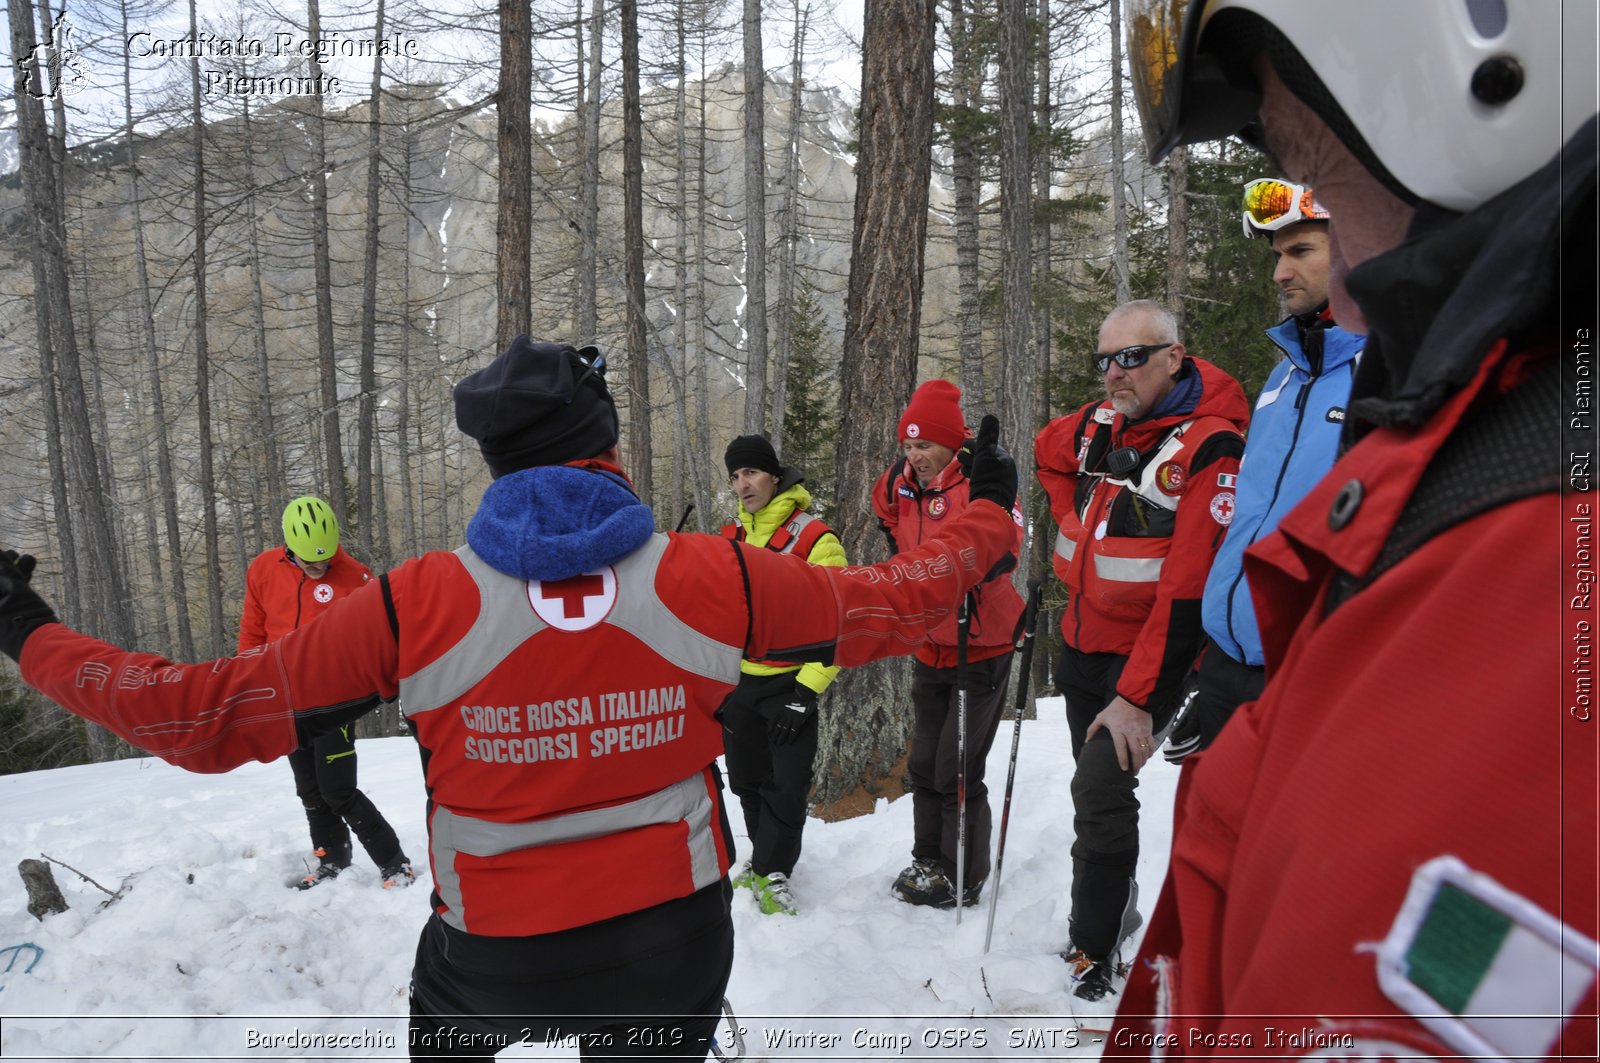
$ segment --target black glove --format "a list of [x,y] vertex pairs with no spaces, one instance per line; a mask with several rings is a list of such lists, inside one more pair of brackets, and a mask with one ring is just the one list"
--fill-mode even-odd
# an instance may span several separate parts
[[25,640],[38,628],[46,624],[59,622],[55,612],[32,589],[29,582],[37,561],[30,555],[20,555],[14,550],[0,551],[0,651],[19,662]]
[[1163,755],[1170,763],[1179,764],[1188,756],[1205,749],[1211,744],[1232,714],[1232,707],[1220,706],[1214,698],[1203,697],[1197,688],[1189,694],[1179,711],[1178,717],[1169,733]]
[[972,468],[969,477],[969,494],[972,499],[986,499],[994,502],[1009,512],[1014,505],[1018,486],[1018,474],[1014,459],[999,442],[999,421],[994,415],[986,415],[982,420],[973,448]]
[[971,478],[974,449],[977,441],[970,437],[963,440],[955,456],[964,477]]
[[768,722],[769,739],[774,746],[792,743],[805,725],[816,716],[818,709],[818,694],[796,681],[789,696],[775,703],[772,715]]

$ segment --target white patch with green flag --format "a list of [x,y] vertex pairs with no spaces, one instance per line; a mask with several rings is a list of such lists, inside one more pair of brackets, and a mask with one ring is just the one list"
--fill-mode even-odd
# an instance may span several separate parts
[[1378,977],[1382,992],[1457,1052],[1496,1058],[1546,1055],[1577,1006],[1597,980],[1600,944],[1452,856],[1440,856],[1419,867],[1387,938],[1378,947]]

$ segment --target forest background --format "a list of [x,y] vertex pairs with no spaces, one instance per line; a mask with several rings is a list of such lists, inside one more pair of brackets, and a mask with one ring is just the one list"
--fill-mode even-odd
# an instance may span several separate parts
[[[896,453],[895,422],[917,381],[944,376],[961,385],[969,418],[996,411],[1023,475],[1030,539],[1015,579],[1047,573],[1054,528],[1030,467],[1036,429],[1102,393],[1088,362],[1103,314],[1129,297],[1160,299],[1178,315],[1186,345],[1258,391],[1277,355],[1261,331],[1280,317],[1267,248],[1241,234],[1239,188],[1271,165],[1236,142],[1179,152],[1148,168],[1125,72],[1121,0],[871,0],[864,10],[817,0],[501,0],[499,6],[386,0],[209,9],[195,0],[9,0],[12,94],[0,110],[0,545],[37,555],[36,584],[69,624],[119,643],[195,661],[233,650],[248,560],[279,542],[282,505],[301,492],[326,497],[342,516],[344,546],[379,572],[429,548],[457,546],[488,477],[472,443],[455,429],[449,389],[517,335],[599,345],[622,412],[627,470],[662,528],[714,531],[735,512],[720,457],[732,435],[762,430],[806,480],[855,562],[886,556],[866,497]],[[824,816],[849,816],[901,791],[908,726],[907,666],[898,661],[846,672],[827,697],[814,808]],[[0,772],[132,756],[130,748],[28,692],[9,666],[0,673]],[[399,733],[392,706],[363,726],[367,735]],[[1038,652],[1033,683],[1045,695],[1052,652]]]

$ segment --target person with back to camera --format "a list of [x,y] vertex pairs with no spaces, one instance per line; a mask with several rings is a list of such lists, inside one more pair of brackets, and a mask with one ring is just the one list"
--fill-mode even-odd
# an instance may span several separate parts
[[[818,700],[839,670],[836,666],[748,660],[742,662],[739,683],[721,710],[730,788],[739,799],[753,853],[733,880],[734,887],[751,889],[763,914],[797,914],[790,881],[800,853],[818,743]],[[736,521],[722,528],[724,536],[802,558],[813,564],[842,567],[847,561],[837,534],[809,511],[812,499],[799,469],[781,464],[768,438],[755,434],[736,437],[724,451],[730,483],[739,499]]]
[[[286,544],[260,553],[248,568],[238,644],[239,653],[255,649],[319,618],[335,601],[369,583],[371,571],[341,548],[338,520],[330,507],[319,498],[304,495],[287,504],[281,520]],[[352,863],[352,829],[378,868],[384,889],[409,886],[416,876],[391,825],[358,786],[354,721],[317,737],[288,755],[297,793],[306,812],[314,854],[320,862],[294,885],[306,890],[336,876]]]
[[1339,326],[1367,336],[1347,407],[1341,454],[1330,472],[1244,556],[1269,677],[1260,698],[1241,706],[1180,784],[1169,873],[1109,1039],[1130,1056],[1595,1059],[1596,1051],[1600,739],[1573,650],[1579,621],[1592,630],[1596,609],[1573,567],[1574,527],[1593,534],[1594,485],[1574,476],[1568,455],[1595,452],[1592,403],[1574,417],[1574,384],[1594,372],[1597,137],[1595,4],[1276,0],[1134,0],[1128,24],[1134,83],[1152,163],[1176,146],[1238,134],[1267,152],[1286,179],[1312,188],[1330,213],[1330,304]]
[[598,351],[521,338],[454,388],[457,425],[476,440],[493,477],[457,551],[429,551],[334,603],[320,621],[237,657],[188,665],[118,648],[66,628],[29,585],[34,559],[0,550],[0,650],[19,662],[24,680],[60,704],[187,770],[212,772],[279,756],[399,695],[423,757],[433,890],[411,977],[412,1058],[488,1058],[511,1043],[575,1038],[582,1059],[705,1056],[734,958],[728,870],[733,854],[716,765],[723,739],[715,714],[737,682],[743,658],[849,665],[908,651],[1014,544],[1015,464],[998,443],[998,421],[987,416],[974,449],[970,506],[922,545],[877,566],[834,569],[712,535],[656,533],[654,513],[635,496],[620,464],[619,424]]

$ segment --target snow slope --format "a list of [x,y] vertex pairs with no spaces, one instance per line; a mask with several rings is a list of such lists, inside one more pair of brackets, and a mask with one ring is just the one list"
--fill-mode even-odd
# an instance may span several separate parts
[[[411,890],[383,891],[364,852],[341,878],[305,893],[283,887],[305,870],[307,832],[287,764],[252,764],[220,776],[195,775],[146,759],[0,777],[0,854],[8,869],[0,878],[0,1057],[90,1059],[171,1058],[302,1059],[405,1058],[408,978],[417,932],[427,915],[428,873]],[[1048,698],[1024,728],[992,950],[982,953],[994,882],[957,928],[954,913],[911,907],[890,897],[889,883],[910,858],[911,802],[880,802],[873,815],[835,824],[812,821],[793,886],[803,911],[797,917],[761,916],[747,890],[735,894],[736,957],[729,995],[745,1033],[746,1059],[864,1059],[1093,1058],[1103,1046],[1104,1017],[1072,1016],[1064,963],[1072,830],[1069,739],[1060,698]],[[361,740],[361,785],[393,823],[411,857],[425,863],[422,773],[410,739]],[[1145,813],[1139,880],[1146,916],[1165,870],[1177,770],[1157,757],[1140,776]],[[44,854],[72,866],[122,898],[101,910],[106,894],[59,866],[54,869],[72,910],[37,922],[29,913],[14,862]],[[987,769],[997,833],[1013,725],[1003,721]],[[499,1058],[572,1059],[572,1048],[531,1045],[510,1049]]]

